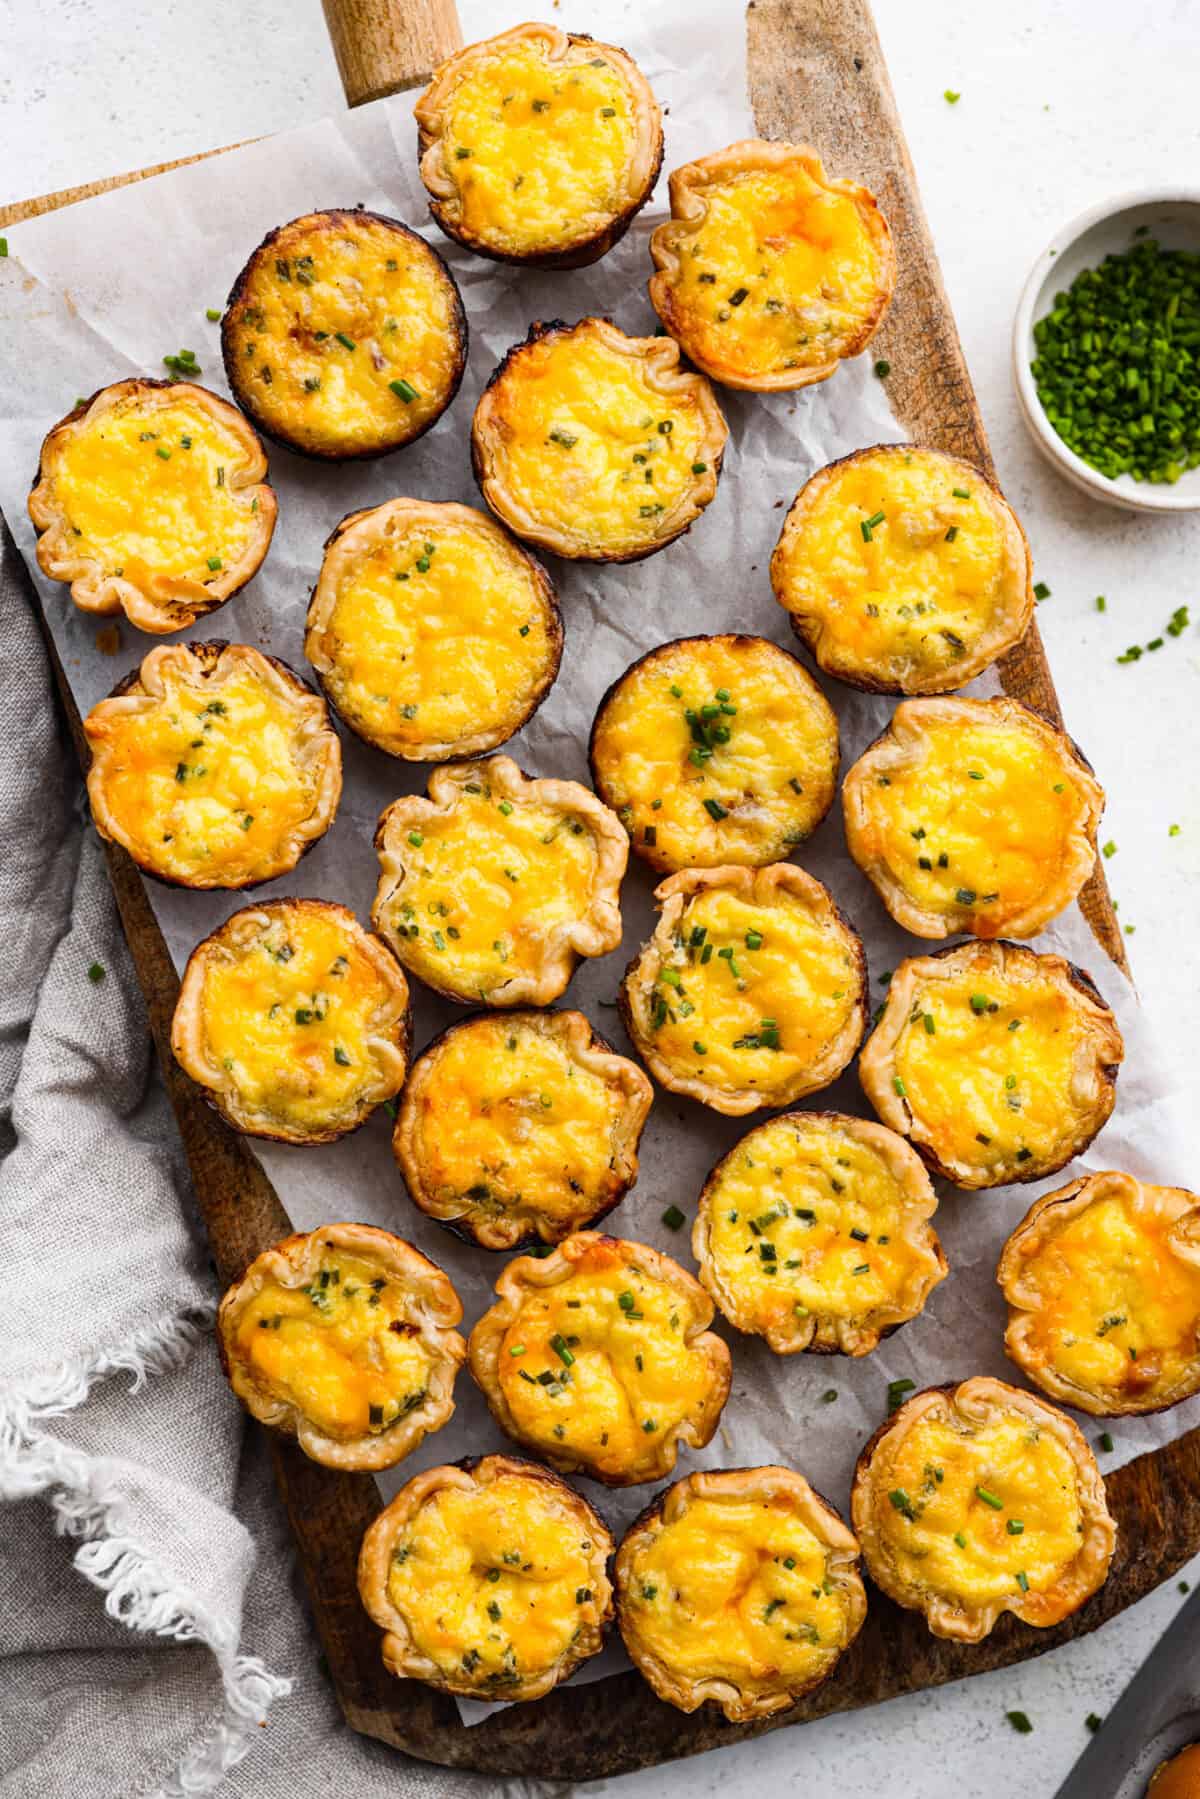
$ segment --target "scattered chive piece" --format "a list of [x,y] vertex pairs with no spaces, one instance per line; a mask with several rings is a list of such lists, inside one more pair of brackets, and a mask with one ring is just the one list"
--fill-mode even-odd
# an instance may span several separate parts
[[1022,1592],[1029,1592],[1029,1584],[1027,1574],[1022,1570],[1017,1573],[1016,1577],[1017,1583]]
[[900,1487],[889,1492],[889,1500],[894,1509],[912,1521],[914,1515],[912,1502],[906,1491]]
[[1100,1715],[1093,1713],[1089,1713],[1085,1720],[1085,1724],[1088,1731],[1094,1734],[1102,1727],[1103,1720]]
[[6,237],[0,236],[0,259],[7,258],[8,254],[8,242]]
[[342,344],[345,348],[352,351],[357,347],[355,341],[346,334],[342,332],[338,332],[334,334],[336,341]]
[[982,1503],[995,1510],[1003,1510],[1003,1500],[989,1489],[976,1485],[975,1493]]
[[94,984],[98,984],[105,979],[106,971],[104,966],[97,961],[93,961],[90,965],[87,972],[89,980]]
[[1018,1536],[1024,1533],[1024,1526],[1023,1521],[1013,1518],[1007,1519],[1007,1534],[1014,1536]]
[[1051,590],[1045,582],[1038,581],[1035,585],[1033,590],[1036,599],[1040,602],[1050,597]]
[[727,811],[716,799],[710,797],[704,801],[704,807],[714,821],[718,822],[727,816]]
[[662,1221],[665,1226],[673,1231],[679,1229],[685,1221],[685,1213],[672,1203],[662,1214]]
[[891,373],[891,366],[889,361],[881,358],[876,361],[874,367],[874,372],[877,378],[884,379]]
[[1114,1447],[1114,1441],[1110,1432],[1106,1431],[1099,1434],[1098,1440],[1100,1448],[1105,1452],[1111,1452]]
[[163,460],[169,460],[171,455],[170,450],[160,446],[155,451],[157,457]]
[[958,534],[958,527],[954,524],[946,530],[944,541],[951,543],[955,541]]
[[413,385],[405,379],[396,379],[389,383],[390,390],[406,403],[410,403],[417,398],[417,391]]
[[1106,611],[1106,599],[1104,595],[1097,595],[1095,603],[1095,607],[1098,612],[1103,613]]
[[206,311],[206,319],[211,322],[219,321],[222,315],[219,309],[209,307]]
[[915,1388],[915,1383],[911,1378],[902,1377],[888,1382],[887,1393],[888,1413],[895,1411],[903,1402],[904,1396]]
[[897,1075],[893,1077],[893,1088],[896,1094],[901,1097],[906,1097],[906,1087],[902,1077]]
[[959,101],[961,97],[961,92],[946,89],[943,96],[945,101],[951,105],[956,105]]
[[216,571],[221,569],[222,565],[222,559],[218,556],[213,556],[208,558],[207,565],[210,571]]
[[1006,1712],[1006,1717],[1012,1728],[1020,1734],[1030,1734],[1034,1727],[1025,1711],[1014,1710]]
[[411,846],[415,848],[421,847],[424,841],[423,834],[417,830],[413,830],[408,835],[408,841]]
[[692,473],[698,475],[707,472],[708,466],[706,462],[700,461],[692,463]]
[[1111,839],[1102,846],[1102,853],[1106,859],[1110,859],[1116,853],[1117,847],[1114,841]]
[[827,1404],[836,1402],[838,1395],[837,1389],[829,1388],[824,1391],[821,1396],[821,1402]]
[[574,1364],[575,1358],[562,1335],[557,1333],[550,1338],[550,1345],[566,1368]]

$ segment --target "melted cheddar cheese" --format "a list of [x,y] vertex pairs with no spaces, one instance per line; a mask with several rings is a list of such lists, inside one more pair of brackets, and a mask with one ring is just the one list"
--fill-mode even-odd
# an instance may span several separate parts
[[852,942],[837,920],[817,915],[802,897],[776,887],[768,904],[740,890],[704,887],[686,901],[675,932],[672,952],[659,971],[648,1009],[649,1044],[675,1072],[730,1093],[757,1089],[764,1107],[803,1089],[804,1077],[849,1023],[861,998],[862,977]]
[[456,85],[446,106],[441,164],[455,196],[444,205],[465,236],[491,250],[520,256],[549,246],[558,251],[590,238],[627,205],[630,166],[636,146],[636,101],[622,72],[603,55],[602,46],[573,46],[564,60],[550,55],[546,39],[498,45],[494,56],[473,60]]
[[542,965],[547,936],[585,915],[591,905],[599,866],[596,838],[583,819],[534,797],[496,798],[481,770],[478,778],[464,782],[451,812],[429,816],[402,838],[403,877],[378,922],[402,961],[431,986],[469,1000],[486,1000],[490,992],[518,976],[535,973]]
[[429,753],[452,753],[455,744],[487,734],[489,747],[515,731],[544,692],[557,666],[559,632],[553,606],[534,566],[486,521],[467,527],[459,520],[442,522],[428,509],[412,520],[396,519],[386,534],[369,531],[340,578],[327,617],[307,634],[306,653],[319,669],[325,689],[345,720],[358,734],[395,756],[421,760]]
[[1002,1601],[1019,1602],[1024,1593],[1040,1594],[1055,1586],[1079,1556],[1086,1524],[1076,1463],[1061,1440],[1022,1411],[994,1411],[979,1423],[942,1410],[924,1414],[907,1429],[900,1427],[883,1440],[872,1464],[872,1478],[886,1483],[886,1496],[875,1504],[875,1520],[882,1550],[904,1584],[968,1607]]
[[235,393],[261,427],[302,451],[332,457],[371,454],[406,443],[432,423],[451,401],[461,375],[464,331],[457,291],[441,259],[409,229],[366,213],[315,213],[281,228],[255,253],[240,279],[222,327],[226,366]]
[[552,537],[562,553],[602,558],[622,555],[655,545],[692,506],[695,481],[707,473],[706,420],[693,388],[667,394],[651,383],[641,357],[616,350],[587,321],[571,329],[555,329],[512,352],[489,395],[503,437],[501,482],[504,513],[522,534]]
[[320,704],[304,689],[283,693],[245,663],[214,684],[180,661],[162,664],[162,698],[138,709],[118,710],[105,702],[96,723],[88,719],[88,737],[105,751],[89,786],[106,807],[105,822],[140,864],[165,879],[196,887],[234,887],[281,872],[280,848],[295,839],[294,863],[304,841],[330,822],[314,818],[333,741],[324,755],[313,755],[311,708]]
[[481,1487],[439,1487],[423,1502],[393,1549],[387,1576],[387,1595],[408,1626],[416,1650],[434,1663],[449,1684],[497,1692],[551,1671],[568,1652],[583,1627],[596,1624],[595,1587],[598,1553],[594,1538],[544,1479],[505,1472]]
[[[865,815],[852,848],[857,861],[927,913],[945,921],[943,934],[966,928],[981,938],[996,938],[1061,885],[1075,858],[1079,838],[1090,831],[1090,801],[1070,749],[1043,728],[1026,727],[1009,716],[991,715],[985,702],[971,719],[923,714],[915,752],[887,765],[886,773],[866,773],[859,786]],[[909,709],[938,702],[905,702]]]
[[881,1152],[832,1120],[796,1113],[775,1119],[751,1131],[719,1165],[702,1196],[701,1210],[707,1225],[707,1255],[715,1272],[709,1288],[740,1329],[786,1337],[797,1323],[815,1318],[821,1339],[835,1334],[838,1321],[888,1324],[913,1313],[940,1270],[932,1232],[914,1227],[914,1202]]
[[918,449],[888,448],[861,453],[822,473],[799,498],[772,561],[773,587],[824,668],[918,691],[961,685],[961,666],[1011,620],[1021,625],[1027,608],[1027,573],[1023,539],[1007,508],[984,478],[954,459]]
[[850,1629],[845,1585],[830,1578],[829,1549],[798,1515],[788,1495],[691,1497],[681,1515],[642,1531],[622,1580],[622,1600],[640,1648],[680,1681],[727,1680],[744,1689],[795,1689],[816,1683],[845,1647]]
[[624,1256],[622,1243],[603,1238],[576,1264],[572,1273],[549,1287],[526,1290],[519,1313],[508,1326],[498,1348],[498,1380],[519,1440],[554,1458],[575,1460],[603,1478],[636,1478],[647,1457],[660,1464],[659,1438],[706,1411],[713,1390],[713,1364],[704,1346],[690,1348],[687,1338],[707,1315],[707,1303],[698,1288],[694,1297],[651,1275]]
[[1077,1125],[1072,1100],[1078,1062],[1087,1054],[1088,1020],[1074,987],[1049,973],[1029,972],[1018,982],[1009,982],[998,970],[982,974],[966,969],[919,984],[894,1048],[894,1086],[905,1101],[913,1118],[912,1136],[930,1147],[942,1165],[955,1164],[984,1172],[1050,1161]]
[[609,693],[598,714],[591,744],[598,790],[626,826],[635,849],[658,868],[709,867],[725,864],[760,865],[783,858],[817,826],[833,800],[838,760],[837,720],[817,686],[794,659],[765,639],[723,636],[679,640],[637,662]]
[[1096,1397],[1116,1397],[1122,1404],[1153,1403],[1190,1381],[1200,1349],[1200,1267],[1177,1252],[1189,1244],[1174,1208],[1154,1204],[1155,1191],[1109,1181],[1101,1196],[1054,1228],[1020,1264],[1021,1302],[1028,1313],[1022,1332],[1022,1361]]
[[251,510],[257,511],[257,496],[237,489],[227,477],[245,462],[245,442],[207,409],[182,397],[163,404],[157,388],[130,396],[65,433],[52,470],[53,499],[66,517],[70,547],[80,556],[94,558],[106,576],[119,576],[145,592],[163,577],[190,580],[202,587],[224,579],[224,571],[241,559],[257,526]]
[[408,1321],[408,1298],[399,1283],[379,1276],[373,1264],[340,1252],[325,1250],[309,1281],[297,1288],[269,1278],[240,1313],[235,1340],[237,1352],[271,1394],[290,1403],[324,1435],[347,1442],[378,1433],[419,1408],[425,1400],[432,1359],[417,1327]]
[[358,938],[335,914],[301,903],[282,916],[276,912],[256,939],[236,953],[215,955],[206,965],[202,1001],[204,1038],[210,1061],[229,1079],[242,1109],[297,1129],[318,1131],[357,1108],[365,1088],[374,1089],[380,1081],[372,1044],[380,1011],[394,1000]]
[[435,1047],[432,1072],[420,1087],[414,1147],[419,1163],[424,1206],[446,1219],[513,1217],[560,1227],[593,1217],[625,1184],[613,1173],[614,1147],[629,1104],[623,1089],[573,1056],[564,1035],[544,1027],[540,1014],[537,1026],[519,1017],[483,1016],[453,1028]]
[[700,365],[748,381],[829,363],[870,328],[880,308],[880,291],[888,276],[884,248],[868,227],[861,202],[822,183],[802,163],[794,162],[783,168],[749,169],[708,184],[699,191],[707,209],[701,225],[681,238],[679,266],[663,292],[664,321]]

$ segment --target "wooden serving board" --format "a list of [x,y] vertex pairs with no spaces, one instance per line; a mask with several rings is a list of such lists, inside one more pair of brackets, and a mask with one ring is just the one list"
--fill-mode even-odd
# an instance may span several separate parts
[[[633,1671],[558,1690],[539,1702],[502,1709],[471,1729],[463,1726],[453,1699],[384,1673],[378,1634],[359,1604],[354,1576],[360,1540],[382,1505],[372,1476],[336,1474],[309,1461],[289,1442],[274,1438],[275,1467],[333,1684],[350,1726],[424,1760],[485,1771],[578,1781],[617,1774],[1010,1664],[1091,1631],[1149,1592],[1200,1549],[1200,1429],[1110,1474],[1105,1486],[1120,1529],[1110,1578],[1084,1609],[1054,1629],[1038,1631],[1005,1616],[984,1643],[967,1647],[932,1637],[922,1620],[872,1591],[866,1626],[828,1684],[767,1722],[734,1726],[707,1710],[687,1716],[662,1703]],[[833,172],[861,179],[876,193],[895,237],[899,274],[891,310],[871,349],[891,361],[888,398],[913,439],[954,452],[992,473],[989,448],[944,289],[867,0],[748,0],[747,19],[751,97],[761,135],[813,143]],[[229,1282],[261,1250],[291,1230],[290,1220],[245,1140],[225,1127],[174,1063],[168,1033],[179,983],[139,874],[122,850],[107,846],[109,867],[219,1276]],[[433,64],[461,42],[452,0],[323,0],[350,105],[424,82]],[[1060,721],[1057,697],[1035,623],[999,667],[1005,691]],[[1082,895],[1084,911],[1103,950],[1122,965],[1124,951],[1100,868]],[[118,185],[180,165],[166,165],[0,209],[0,228]],[[86,753],[70,688],[50,645],[58,686],[81,759]]]

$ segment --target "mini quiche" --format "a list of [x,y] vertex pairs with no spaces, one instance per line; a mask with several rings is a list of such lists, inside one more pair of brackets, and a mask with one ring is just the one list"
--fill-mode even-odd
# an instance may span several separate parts
[[904,960],[893,974],[883,1012],[860,1057],[859,1072],[864,1090],[884,1124],[907,1137],[932,1170],[965,1189],[979,1189],[1030,1181],[1054,1173],[1087,1147],[1111,1114],[1124,1046],[1115,1018],[1087,974],[1061,957],[1037,953],[1020,944],[967,942],[926,956]]
[[1004,1347],[1014,1363],[1052,1398],[1099,1416],[1161,1411],[1200,1391],[1200,1196],[1182,1189],[1145,1185],[1129,1174],[1110,1171],[1088,1174],[1037,1200],[1004,1247],[996,1275],[1010,1309]]
[[1025,634],[1034,603],[1030,552],[1020,523],[994,484],[974,466],[941,452],[912,445],[885,445],[856,452],[813,474],[792,505],[771,560],[771,577],[775,596],[820,667],[845,682],[870,691],[906,694],[934,694],[957,688],[978,675]]
[[637,1177],[639,1139],[652,1099],[652,1086],[638,1066],[615,1052],[579,1011],[485,1013],[452,1026],[428,1046],[412,1068],[398,1116],[392,1144],[410,1195],[419,1209],[485,1249],[510,1251],[531,1242],[555,1243],[606,1214],[626,1195]]
[[1196,1799],[1200,1791],[1200,1742],[1191,1742],[1159,1764],[1153,1772],[1146,1793],[1146,1799]]
[[794,389],[829,378],[842,359],[857,355],[869,342],[887,310],[894,284],[895,260],[889,230],[872,194],[857,182],[831,179],[811,147],[748,139],[672,171],[669,182],[671,218],[655,230],[649,244],[656,271],[649,284],[650,299],[664,325],[696,366],[725,386],[762,391]]
[[1096,834],[1105,796],[1083,757],[1065,733],[1016,700],[948,697],[902,701],[884,732],[848,771],[843,787],[847,847],[897,922],[916,936],[938,939],[964,930],[982,938],[1034,935],[1074,900],[1096,864]]
[[938,1203],[922,1161],[902,1138],[882,1126],[843,1114],[799,1111],[784,1114],[754,1128],[715,1166],[702,1191],[691,1240],[703,1283],[726,1318],[740,1330],[763,1337],[777,1354],[811,1351],[862,1356],[876,1349],[882,1338],[920,1313],[933,1287],[947,1275],[947,1263],[931,1221]]
[[384,943],[361,927],[353,913],[338,904],[314,899],[283,899],[238,911],[193,951],[186,966],[172,1026],[172,1049],[179,1063],[230,1125],[248,1134],[296,1144],[326,1143],[357,1128],[375,1107],[399,1093],[407,1068],[412,1025],[406,977]]
[[661,166],[663,143],[661,111],[645,78],[625,51],[545,24],[528,23],[464,49],[443,62],[414,109],[419,131],[420,175],[431,196],[430,212],[448,235],[478,253],[502,262],[571,269],[597,261],[619,240],[648,199]]
[[224,1296],[218,1313],[217,1336],[222,1362],[235,1394],[258,1421],[295,1436],[302,1450],[314,1460],[337,1469],[379,1470],[394,1466],[448,1420],[454,1411],[453,1386],[466,1352],[463,1339],[454,1328],[463,1315],[459,1298],[445,1274],[405,1241],[384,1230],[357,1223],[335,1223],[285,1240],[257,1257]]
[[1106,1505],[1104,1485],[1091,1450],[1077,1427],[1058,1409],[993,1377],[975,1377],[955,1386],[929,1388],[914,1395],[878,1428],[858,1459],[851,1500],[852,1520],[872,1580],[899,1605],[922,1612],[933,1635],[969,1642],[982,1640],[1006,1611],[1030,1626],[1049,1627],[1075,1612],[1106,1580],[1117,1529]]
[[619,997],[627,1032],[654,1077],[664,1086],[731,1116],[788,1104],[831,1083],[854,1057],[866,1024],[866,966],[861,941],[821,882],[790,864],[753,870],[735,867],[680,872],[659,885],[654,894],[662,912],[653,936],[628,967]]
[[612,562],[636,561],[661,549],[686,531],[714,497],[728,429],[706,379],[681,367],[678,346],[668,338],[631,338],[603,318],[589,317],[576,324],[534,324],[526,340],[509,351],[477,404],[471,438],[474,472],[488,506],[521,538],[566,559]]
[[87,779],[92,814],[100,835],[122,846],[142,870],[165,882],[198,889],[247,887],[289,872],[332,824],[341,793],[341,751],[324,702],[283,663],[246,645],[191,642],[158,647],[85,718],[84,730],[92,757]]
[[520,1257],[508,1265],[495,1285],[499,1299],[476,1324],[469,1339],[470,1368],[499,1424],[513,1439],[536,1452],[562,1472],[582,1472],[618,1488],[660,1478],[672,1472],[680,1444],[703,1448],[714,1434],[731,1385],[730,1355],[725,1343],[709,1330],[714,1306],[702,1287],[674,1261],[644,1245],[582,1231],[566,1238],[548,1258]]
[[313,211],[271,231],[252,255],[234,283],[220,329],[226,374],[237,402],[264,433],[304,455],[329,460],[374,457],[399,449],[428,431],[455,398],[466,365],[467,321],[456,283],[441,257],[405,224],[364,210]]
[[381,1655],[388,1671],[463,1697],[506,1702],[539,1699],[600,1649],[613,1607],[607,1564],[613,1545],[607,1529],[592,1507],[553,1472],[524,1460],[496,1454],[425,1470],[406,1483],[365,1533],[359,1561],[358,1586],[367,1613],[384,1632]]
[[688,1713],[707,1703],[718,1705],[730,1722],[746,1722],[782,1710],[826,1680],[865,1622],[867,1604],[856,1539],[835,1510],[797,1473],[779,1465],[693,1473],[668,1488],[634,1522],[620,1544],[615,1563],[618,1623],[629,1655],[660,1698]]
[[484,513],[461,505],[399,498],[343,519],[329,538],[308,611],[305,652],[336,711],[357,735],[387,753],[406,760],[430,761],[481,754],[510,738],[535,713],[557,676],[564,636],[555,592],[544,570]]
[[35,552],[46,576],[70,584],[71,598],[82,611],[105,615],[123,612],[135,627],[158,636],[178,631],[223,604],[255,576],[270,546],[277,510],[274,491],[266,484],[267,464],[259,438],[234,406],[196,384],[133,377],[100,390],[53,427],[42,444],[38,475],[27,508],[39,535]]
[[628,857],[628,840],[618,820],[588,789],[567,780],[529,778],[506,756],[480,762],[445,765],[430,774],[427,798],[407,795],[382,813],[374,840],[382,869],[373,908],[373,923],[407,968],[435,991],[451,999],[505,1006],[550,1003],[565,990],[579,958],[605,955],[621,941],[619,892]]
[[609,689],[596,713],[589,752],[596,790],[627,826],[634,851],[656,869],[669,873],[685,867],[737,864],[757,866],[784,858],[817,827],[833,802],[839,758],[837,718],[816,684],[795,658],[765,639],[736,633],[675,640],[640,658]]

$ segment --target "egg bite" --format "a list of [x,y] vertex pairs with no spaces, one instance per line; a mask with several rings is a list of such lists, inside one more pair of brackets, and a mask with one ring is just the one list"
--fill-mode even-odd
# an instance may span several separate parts
[[908,1138],[930,1168],[962,1188],[977,1189],[1030,1181],[1055,1172],[1086,1148],[1111,1115],[1124,1044],[1115,1017],[1088,975],[1065,959],[1005,941],[997,943],[968,942],[901,963],[892,976],[885,1006],[859,1060],[862,1086],[883,1123]]
[[610,686],[597,711],[590,738],[590,757],[595,789],[626,826],[634,852],[660,872],[734,864],[758,866],[784,858],[814,831],[833,803],[839,759],[838,720],[819,688],[795,658],[764,638],[733,634],[677,639],[644,655]]
[[529,720],[553,685],[562,655],[563,629],[555,591],[544,569],[486,514],[466,506],[401,498],[344,518],[329,538],[308,611],[304,650],[330,700],[348,727],[369,744],[403,760],[430,761],[481,754],[507,740]]
[[527,339],[507,352],[476,407],[471,440],[474,473],[488,506],[520,539],[569,560],[630,562],[655,553],[686,531],[714,497],[728,430],[707,380],[680,365],[679,348],[670,338],[631,338],[603,318],[588,317],[571,327],[560,321],[532,326]]
[[380,1470],[394,1466],[447,1421],[454,1411],[454,1386],[466,1346],[454,1326],[462,1320],[462,1306],[447,1276],[408,1243],[386,1231],[362,1224],[337,1223],[290,1237],[258,1256],[225,1294],[218,1313],[217,1340],[225,1372],[237,1397],[256,1420],[295,1438],[306,1455],[326,1466],[346,1470]]
[[857,1542],[837,1512],[797,1472],[779,1465],[692,1473],[662,1492],[632,1525],[619,1546],[615,1566],[618,1623],[629,1655],[659,1697],[689,1714],[706,1703],[719,1708],[730,1722],[745,1722],[777,1713],[826,1680],[861,1628],[867,1609]]
[[431,1043],[413,1065],[397,1118],[392,1145],[411,1198],[420,1210],[485,1249],[510,1251],[537,1241],[552,1245],[613,1210],[637,1179],[639,1141],[652,1098],[651,1084],[635,1063],[617,1054],[577,1010],[483,1013],[450,1027]]
[[831,179],[811,147],[755,139],[741,141],[674,170],[669,179],[671,219],[656,228],[649,244],[656,271],[649,283],[650,300],[667,330],[697,367],[725,386],[760,391],[794,389],[827,379],[845,358],[857,355],[872,338],[888,307],[896,274],[890,231],[872,193],[858,182]]
[[387,1671],[463,1697],[506,1702],[540,1699],[600,1648],[612,1611],[612,1590],[606,1569],[613,1542],[602,1520],[583,1498],[547,1468],[506,1455],[490,1455],[417,1473],[395,1496],[365,1533],[358,1566],[358,1587],[365,1609],[384,1634],[380,1652]]
[[1074,1423],[1043,1400],[990,1377],[974,1377],[955,1386],[929,1388],[910,1397],[872,1436],[858,1459],[851,1500],[852,1523],[873,1581],[900,1606],[923,1613],[932,1634],[969,1643],[983,1640],[1006,1611],[1028,1625],[1046,1628],[1071,1615],[1106,1581],[1117,1528],[1106,1506],[1104,1485],[1091,1450]]
[[282,662],[246,645],[192,642],[156,647],[83,721],[91,758],[86,783],[93,819],[101,836],[122,846],[143,871],[169,884],[199,889],[243,889],[290,872],[334,822],[342,785],[340,744],[323,701]]
[[374,840],[382,869],[372,913],[374,925],[406,967],[432,989],[451,999],[494,1006],[546,1005],[564,992],[579,958],[601,956],[617,946],[621,937],[619,894],[628,856],[628,839],[618,820],[589,790],[571,781],[529,778],[506,756],[480,762],[445,765],[430,774],[427,797],[398,798],[381,816]]
[[584,1472],[612,1487],[626,1486],[664,1477],[674,1468],[680,1445],[703,1448],[715,1431],[731,1385],[730,1351],[710,1330],[714,1306],[702,1287],[675,1262],[645,1245],[581,1231],[565,1239],[547,1258],[520,1257],[508,1264],[496,1283],[497,1301],[477,1322],[469,1338],[470,1368],[502,1430],[564,1473]]
[[981,471],[958,458],[916,445],[882,445],[856,452],[816,472],[800,491],[788,514],[771,560],[772,587],[792,626],[822,669],[848,684],[870,691],[914,695],[942,693],[965,685],[1023,637],[1034,605],[1031,558],[1023,529],[997,487]]
[[402,970],[382,940],[364,929],[346,907],[315,899],[282,899],[238,911],[193,950],[186,966],[172,1024],[172,1050],[178,1062],[230,1125],[247,1134],[295,1144],[327,1143],[357,1128],[375,1107],[399,1093],[407,1070],[412,1032],[408,987]]
[[1183,1189],[1144,1184],[1128,1173],[1092,1172],[1037,1200],[1004,1245],[996,1275],[1010,1309],[1004,1347],[1017,1366],[1051,1398],[1099,1416],[1147,1413],[1164,1409],[1200,1391],[1200,1197]]
[[846,836],[849,853],[875,887],[893,919],[917,937],[942,938],[964,930],[982,938],[1035,935],[1075,899],[1095,866],[1097,830],[1105,795],[1081,753],[1066,733],[1014,699],[945,697],[902,701],[885,730],[851,767],[842,786]]
[[236,401],[264,434],[304,455],[330,461],[374,457],[408,445],[432,426],[455,398],[465,368],[468,336],[466,317],[454,279],[440,255],[402,222],[362,210],[336,209],[309,213],[269,232],[236,279],[222,320],[221,341],[226,374]]
[[662,911],[653,936],[628,967],[619,995],[628,1034],[654,1078],[664,1086],[731,1116],[788,1104],[833,1082],[855,1055],[866,1024],[866,962],[860,939],[821,882],[788,863],[757,870],[734,867],[679,872],[659,885],[654,896]]
[[884,1337],[920,1313],[935,1285],[946,1277],[947,1263],[931,1221],[938,1203],[922,1161],[902,1137],[876,1124],[844,1114],[798,1111],[780,1115],[752,1129],[714,1166],[701,1193],[691,1241],[701,1280],[728,1321],[745,1333],[762,1336],[776,1353],[815,1352],[863,1356],[873,1351]]
[[226,602],[258,572],[271,542],[277,508],[260,439],[234,406],[194,383],[132,378],[107,386],[76,406],[46,436],[27,509],[38,534],[36,558],[47,577],[69,584],[70,596],[80,610],[101,615],[124,614],[135,627],[157,636],[179,631]]
[[430,195],[430,212],[447,235],[484,257],[545,268],[574,268],[595,262],[618,242],[649,197],[661,166],[663,143],[661,110],[640,69],[622,49],[546,24],[526,23],[465,48],[442,63],[414,109],[419,131],[420,175]]

